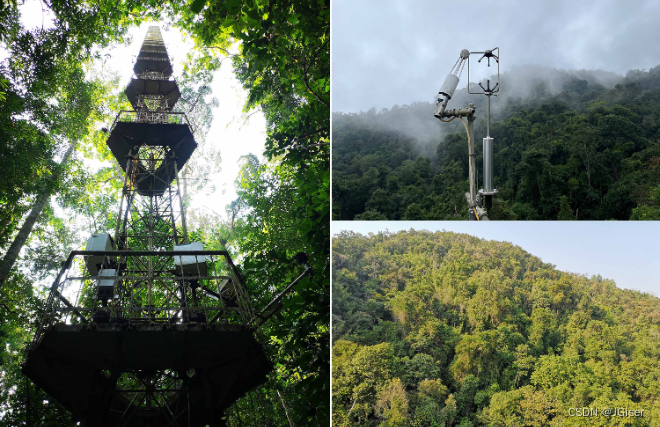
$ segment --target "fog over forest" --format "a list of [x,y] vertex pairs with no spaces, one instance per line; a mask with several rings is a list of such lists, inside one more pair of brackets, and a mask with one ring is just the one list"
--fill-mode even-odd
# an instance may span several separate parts
[[[624,76],[616,73],[600,70],[565,70],[536,65],[513,66],[510,71],[503,72],[500,77],[500,93],[491,99],[491,121],[501,120],[506,107],[512,103],[523,103],[531,99],[540,103],[547,97],[558,94],[575,86],[594,87],[601,86],[605,89],[610,89],[624,80]],[[359,123],[384,130],[400,132],[420,143],[420,149],[427,155],[434,155],[429,150],[435,150],[435,147],[428,147],[429,143],[441,140],[449,133],[454,132],[461,127],[459,122],[447,126],[433,116],[435,105],[429,100],[421,100],[408,105],[396,105],[378,111],[375,107],[359,113],[345,113],[337,110],[332,117],[340,122],[346,115]],[[471,103],[476,105],[477,122],[485,123],[486,115],[486,96],[469,94],[467,84],[463,85],[467,80],[467,69],[465,71],[458,88],[448,104],[447,109],[460,109]],[[472,82],[471,91],[482,91],[478,84],[486,85],[486,78],[479,82]],[[497,81],[497,73],[490,77],[492,88]],[[409,110],[398,114],[385,114],[400,109]],[[637,70],[626,73],[630,78]],[[442,83],[439,79],[438,90]],[[483,136],[478,135],[477,139]]]
[[[623,75],[599,70],[560,70],[539,66],[520,66],[501,74],[501,95],[492,99],[491,135],[494,139],[494,183],[499,192],[489,213],[491,219],[565,220],[570,219],[604,220],[613,219],[660,219],[660,109],[660,65],[648,70],[630,70]],[[378,111],[374,108],[362,113],[333,113],[333,214],[336,219],[444,220],[465,218],[464,193],[468,185],[468,152],[465,131],[460,119],[446,124],[434,118],[435,105],[431,102],[417,102]],[[455,93],[446,108],[457,109],[472,103],[476,104],[475,145],[478,183],[482,165],[482,138],[486,136],[486,96],[469,94],[465,87]]]

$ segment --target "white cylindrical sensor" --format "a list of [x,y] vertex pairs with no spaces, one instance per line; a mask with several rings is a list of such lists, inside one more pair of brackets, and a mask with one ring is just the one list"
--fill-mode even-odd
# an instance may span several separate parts
[[494,192],[493,174],[493,138],[487,137],[483,139],[483,193],[487,194]]
[[450,100],[453,95],[456,89],[459,82],[459,78],[453,74],[448,74],[439,92],[441,94],[445,94]]
[[455,74],[449,74],[445,80],[439,92],[436,97],[436,110],[434,114],[440,118],[444,112],[448,102],[450,98],[451,99],[460,79]]

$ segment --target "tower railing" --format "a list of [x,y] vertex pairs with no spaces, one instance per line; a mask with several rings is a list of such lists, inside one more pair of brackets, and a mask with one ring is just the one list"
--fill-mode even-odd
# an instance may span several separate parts
[[168,57],[160,57],[142,56],[138,56],[137,60],[155,61],[170,62],[170,58]]
[[161,71],[143,71],[145,72],[139,73],[134,75],[135,78],[147,80],[173,80],[172,74],[168,75],[167,75]]
[[[95,327],[111,327],[130,328],[142,325],[164,328],[186,327],[191,325],[208,327],[215,325],[231,328],[251,327],[256,317],[240,273],[233,264],[227,251],[72,251],[50,289],[36,333],[29,349],[34,350],[48,329],[56,325],[75,325]],[[90,275],[86,267],[86,257],[102,257],[103,261],[96,276]],[[98,287],[105,284],[112,291],[105,301],[99,298]],[[195,257],[197,263],[183,267],[180,260],[177,265],[176,259]]]
[[145,110],[122,110],[117,114],[110,130],[111,132],[113,130],[118,122],[151,123],[149,124],[187,124],[195,134],[196,129],[193,122],[189,120],[185,112],[174,112],[168,111],[162,112],[143,109]]

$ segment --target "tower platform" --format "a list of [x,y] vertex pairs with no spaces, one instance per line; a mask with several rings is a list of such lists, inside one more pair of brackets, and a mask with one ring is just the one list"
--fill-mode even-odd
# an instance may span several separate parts
[[[197,146],[190,128],[187,124],[169,123],[150,123],[117,121],[107,141],[108,146],[122,168],[126,173],[127,157],[132,150],[133,156],[142,144],[155,147],[163,147],[168,151],[167,156],[175,154],[177,169],[181,170],[192,154]],[[159,195],[165,192],[175,177],[174,171],[167,169],[168,162],[162,162],[152,173],[147,173],[147,169],[144,164],[138,163],[141,175],[135,184],[139,192],[144,195]],[[155,112],[146,114],[162,115],[164,120],[169,120],[173,117],[183,120],[183,116],[170,113],[161,113]]]
[[133,70],[136,75],[140,75],[147,72],[158,73],[164,77],[169,77],[172,75],[173,71],[170,61],[166,53],[141,53],[137,58],[133,68]]
[[[176,104],[181,95],[180,91],[175,81],[169,80],[132,79],[125,90],[125,93],[132,106],[137,109],[139,107],[138,100],[139,96],[143,96],[156,95],[160,97],[161,101],[165,101],[167,106],[170,108]],[[154,111],[162,111],[161,108]]]
[[[66,407],[83,426],[101,426],[150,427],[173,425],[173,418],[179,425],[194,426],[222,426],[221,416],[224,410],[253,387],[264,382],[272,366],[250,330],[240,325],[220,325],[186,324],[167,325],[147,324],[143,325],[99,324],[79,325],[57,324],[50,327],[30,354],[22,370],[33,381]],[[147,377],[150,372],[158,373],[158,378],[171,377],[173,382],[168,389],[164,384],[151,384]],[[135,392],[126,387],[126,381],[136,381]],[[117,381],[124,381],[124,391],[116,390]],[[144,388],[155,390],[148,399]]]

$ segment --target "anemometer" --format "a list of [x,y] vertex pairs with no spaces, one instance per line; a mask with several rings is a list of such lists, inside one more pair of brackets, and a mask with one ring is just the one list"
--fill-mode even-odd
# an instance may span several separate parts
[[[457,61],[446,78],[435,100],[436,106],[434,115],[442,121],[448,122],[458,117],[462,120],[467,132],[469,144],[469,161],[470,191],[466,195],[470,220],[488,220],[487,212],[492,206],[492,198],[498,191],[494,188],[493,177],[493,139],[490,135],[490,99],[493,95],[497,96],[500,90],[499,47],[481,52],[471,52],[466,49],[462,50]],[[475,194],[477,184],[475,160],[476,156],[474,146],[474,135],[475,105],[470,103],[466,108],[446,110],[447,105],[455,91],[466,63],[468,67],[468,93],[472,94],[483,95],[487,96],[487,126],[486,136],[483,140],[483,188]],[[481,63],[485,58],[489,68],[491,64],[491,58],[497,65],[497,82],[491,88],[491,80],[487,79],[485,88],[481,82],[477,84],[483,91],[473,93],[470,89],[470,59],[471,55],[482,55],[476,63]],[[465,125],[464,117],[469,121]]]

